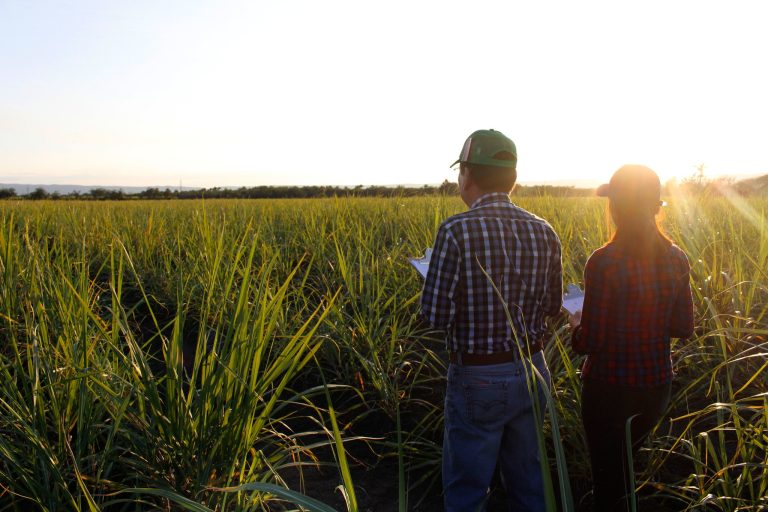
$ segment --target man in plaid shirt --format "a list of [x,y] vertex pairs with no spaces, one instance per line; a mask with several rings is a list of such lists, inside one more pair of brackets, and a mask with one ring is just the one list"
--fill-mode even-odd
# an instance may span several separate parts
[[498,463],[511,510],[539,511],[545,508],[537,431],[541,428],[550,375],[542,353],[546,317],[559,313],[562,301],[561,243],[550,225],[542,219],[513,204],[509,196],[516,180],[517,153],[514,143],[500,132],[492,130],[478,130],[467,139],[457,162],[460,166],[459,185],[461,197],[470,209],[444,221],[438,230],[421,298],[422,313],[433,327],[445,330],[450,360],[445,406],[445,427],[443,447],[443,485],[446,511],[471,511],[484,509],[493,473]]

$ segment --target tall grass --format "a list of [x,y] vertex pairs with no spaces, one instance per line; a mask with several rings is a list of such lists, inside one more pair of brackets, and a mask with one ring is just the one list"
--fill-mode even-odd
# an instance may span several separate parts
[[[444,350],[440,335],[429,331],[417,317],[421,282],[405,260],[431,244],[439,221],[464,209],[458,198],[428,198],[102,203],[0,201],[0,510],[108,510],[185,507],[215,510],[253,510],[312,505],[294,474],[317,464],[336,466],[329,486],[343,486],[347,509],[363,508],[358,490],[367,469],[389,458],[396,460],[392,481],[398,483],[392,506],[401,509],[427,509],[438,500]],[[692,339],[672,344],[676,376],[670,409],[640,454],[636,470],[639,510],[757,510],[768,505],[768,423],[766,385],[768,374],[768,244],[765,201],[671,197],[664,226],[691,259],[697,330]],[[589,465],[580,417],[579,357],[571,351],[564,316],[552,321],[552,338],[544,351],[552,373],[551,413],[544,432],[557,495],[573,493],[575,509],[588,505]],[[519,204],[550,221],[562,240],[565,282],[580,282],[585,260],[611,235],[603,201],[595,199],[524,198]]]

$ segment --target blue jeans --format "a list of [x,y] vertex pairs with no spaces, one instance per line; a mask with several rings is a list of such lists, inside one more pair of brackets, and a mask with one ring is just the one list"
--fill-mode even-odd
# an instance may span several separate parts
[[[494,471],[498,463],[507,496],[508,511],[544,511],[545,507],[537,431],[541,431],[546,403],[545,395],[549,393],[550,375],[543,355],[540,351],[529,360],[486,366],[466,366],[451,364],[449,368],[445,405],[445,426],[443,446],[443,482],[445,507],[447,511],[472,512],[484,509]],[[531,361],[546,381],[546,388],[537,380],[537,389],[541,415],[536,418],[527,375],[531,374]]]

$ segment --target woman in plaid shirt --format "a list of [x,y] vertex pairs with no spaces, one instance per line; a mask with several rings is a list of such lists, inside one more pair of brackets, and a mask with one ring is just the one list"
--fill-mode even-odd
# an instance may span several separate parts
[[575,351],[587,355],[582,371],[582,415],[592,467],[595,511],[627,510],[631,482],[628,478],[625,442],[625,424],[631,418],[632,451],[634,455],[649,432],[662,416],[669,402],[673,372],[670,355],[670,337],[686,338],[693,333],[693,310],[687,257],[658,227],[655,217],[661,207],[659,178],[650,168],[628,164],[616,171],[608,184],[598,188],[598,195],[609,197],[609,210],[617,230],[610,242],[595,251],[587,261],[584,275],[585,295],[583,310],[570,318],[573,329],[572,343]]

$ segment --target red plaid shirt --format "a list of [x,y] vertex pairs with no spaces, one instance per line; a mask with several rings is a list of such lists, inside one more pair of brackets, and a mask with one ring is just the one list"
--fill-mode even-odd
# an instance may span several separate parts
[[587,262],[584,275],[585,295],[581,324],[573,333],[573,347],[577,352],[588,354],[582,370],[582,378],[611,384],[638,387],[650,387],[668,383],[673,378],[670,354],[670,337],[686,338],[693,333],[693,308],[689,277],[690,270],[687,256],[674,244],[661,257],[644,259],[631,257],[621,246],[610,243],[592,254]]

